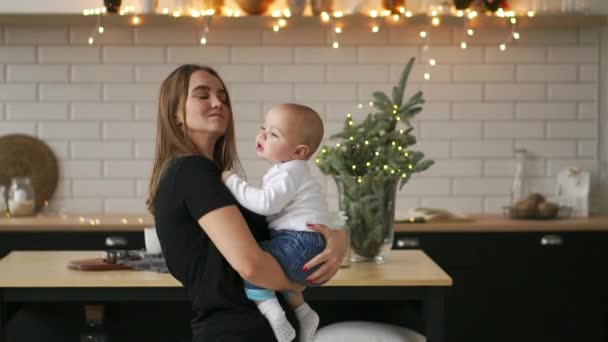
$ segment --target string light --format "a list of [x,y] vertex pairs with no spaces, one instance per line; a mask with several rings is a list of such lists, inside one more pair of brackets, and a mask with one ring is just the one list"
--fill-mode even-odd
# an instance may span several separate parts
[[130,20],[130,22],[131,24],[136,26],[141,24],[141,18],[139,16],[135,15],[133,15]]

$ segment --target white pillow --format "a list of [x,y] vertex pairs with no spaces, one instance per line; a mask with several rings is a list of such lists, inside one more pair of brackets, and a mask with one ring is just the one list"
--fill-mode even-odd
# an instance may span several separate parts
[[362,321],[345,322],[335,323],[324,327],[318,330],[315,337],[314,342],[426,342],[425,337],[412,330],[402,327],[390,324]]

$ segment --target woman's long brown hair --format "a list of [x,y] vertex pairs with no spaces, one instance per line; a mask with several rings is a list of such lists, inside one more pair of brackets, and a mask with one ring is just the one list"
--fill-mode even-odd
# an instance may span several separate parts
[[[204,71],[217,78],[226,90],[225,84],[216,71],[210,67],[200,65],[186,64],[177,68],[162,82],[158,101],[157,122],[157,130],[154,161],[149,186],[149,196],[146,202],[149,211],[154,214],[156,195],[159,183],[170,162],[176,158],[191,155],[199,155],[200,153],[188,135],[187,123],[184,119],[181,126],[176,119],[177,115],[184,115],[185,105],[188,93],[188,89],[191,75],[197,71]],[[226,132],[215,144],[213,155],[214,160],[221,170],[231,169],[243,176],[243,170],[237,152],[236,146],[233,115],[230,115]],[[232,108],[230,98],[227,91],[226,104],[232,114]]]

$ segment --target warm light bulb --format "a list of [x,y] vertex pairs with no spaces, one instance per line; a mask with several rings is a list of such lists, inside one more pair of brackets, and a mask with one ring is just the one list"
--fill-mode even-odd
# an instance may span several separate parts
[[281,27],[285,27],[286,25],[286,21],[285,19],[281,19],[278,21],[278,25]]
[[99,26],[98,28],[98,32],[101,34],[105,33],[104,32],[104,28],[103,26]]
[[435,26],[439,26],[440,24],[441,23],[439,18],[438,17],[434,17],[432,20],[432,25]]
[[274,10],[272,13],[272,17],[276,18],[277,17],[281,16],[281,11],[279,10]]
[[517,40],[520,39],[520,34],[517,32],[513,32],[513,38]]
[[511,18],[510,20],[511,24],[516,24],[517,23],[517,19],[515,18]]
[[467,35],[472,36],[474,35],[474,30],[472,29],[468,29],[467,31]]
[[436,64],[436,60],[432,58],[430,60],[429,58],[429,63],[431,66],[435,66]]
[[181,16],[181,12],[179,11],[174,11],[173,14],[174,17],[179,17]]
[[234,17],[240,17],[240,11],[236,10],[234,12]]
[[432,10],[431,12],[431,16],[436,17],[438,13],[437,12],[436,10]]
[[166,14],[165,15],[169,14],[169,9],[167,8],[163,8],[162,10],[162,14]]
[[371,108],[373,106],[373,102],[372,101],[368,101],[370,102],[368,103]]
[[499,46],[499,47],[501,51],[505,51],[506,49],[506,43],[505,45],[504,43]]
[[202,45],[206,45],[207,43],[207,39],[206,37],[202,37],[200,40],[200,44]]
[[460,46],[461,48],[462,49],[466,49],[467,47],[467,43],[465,42],[461,42]]
[[321,16],[322,21],[326,22],[330,20],[330,17],[328,13],[327,12],[323,12],[322,11]]
[[289,9],[284,9],[283,11],[283,15],[288,18],[292,17],[291,16],[291,13]]
[[393,20],[396,21],[400,20],[399,19],[399,15],[398,14],[394,14],[393,16]]
[[335,18],[339,18],[343,17],[343,12],[341,11],[335,11],[333,14],[333,15]]
[[89,37],[88,42],[89,45],[91,45],[95,42],[94,41],[93,37]]
[[468,13],[468,18],[471,19],[472,19],[478,16],[478,13],[476,11],[472,11]]
[[141,18],[135,15],[131,18],[131,24],[134,25],[140,25],[141,23]]
[[427,36],[427,32],[425,31],[421,31],[420,33],[420,37],[422,38],[426,38]]
[[411,11],[406,11],[405,14],[406,17],[411,18],[413,14],[412,13]]
[[372,28],[372,32],[375,33],[379,32],[379,27],[377,26],[373,26]]
[[375,18],[378,16],[378,11],[376,10],[371,10],[370,13],[370,17]]
[[336,31],[334,32],[338,34],[342,33],[342,28],[340,27],[335,27],[334,31]]
[[535,12],[531,10],[530,9],[527,13],[528,17],[533,17],[535,16]]
[[276,32],[278,32],[280,28],[278,25],[274,25],[273,27],[273,31]]
[[424,78],[425,80],[429,80],[430,78],[430,74],[428,73],[424,73]]
[[457,16],[459,17],[463,17],[464,15],[464,11],[462,10],[458,10],[457,12]]
[[405,14],[405,7],[401,6],[399,6],[398,9],[399,12],[403,14],[404,12]]
[[337,42],[333,42],[332,47],[336,49],[339,48],[339,43]]
[[358,104],[358,108],[362,108],[364,106],[362,104]]

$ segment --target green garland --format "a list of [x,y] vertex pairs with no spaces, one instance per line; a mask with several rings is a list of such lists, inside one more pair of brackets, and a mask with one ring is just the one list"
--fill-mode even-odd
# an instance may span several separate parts
[[[399,190],[409,180],[412,174],[422,172],[434,164],[433,160],[425,159],[424,153],[408,148],[416,143],[416,138],[410,133],[414,130],[409,121],[422,110],[423,94],[420,90],[403,104],[403,97],[406,83],[415,60],[411,58],[403,70],[399,83],[392,90],[392,98],[382,92],[374,92],[372,105],[377,111],[369,113],[362,123],[354,123],[352,116],[348,114],[342,131],[329,137],[340,141],[334,147],[323,146],[316,159],[316,163],[323,174],[332,176],[336,182],[340,193],[340,207],[348,216],[347,225],[351,233],[351,244],[355,253],[368,258],[372,258],[378,255],[386,242],[386,237],[391,233],[394,219],[395,191],[399,182]],[[403,129],[398,129],[399,125],[404,125]]]

